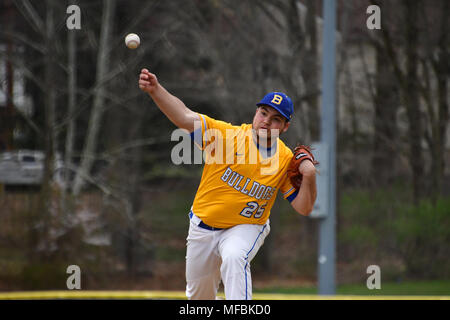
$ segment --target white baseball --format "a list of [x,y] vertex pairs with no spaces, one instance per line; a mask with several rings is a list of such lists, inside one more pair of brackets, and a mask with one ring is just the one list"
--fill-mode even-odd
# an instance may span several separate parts
[[129,33],[125,38],[125,42],[126,46],[130,49],[136,49],[140,44],[140,39],[138,35],[134,33]]

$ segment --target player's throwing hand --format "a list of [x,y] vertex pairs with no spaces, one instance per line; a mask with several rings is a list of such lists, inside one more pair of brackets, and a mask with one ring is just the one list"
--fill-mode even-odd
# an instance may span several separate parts
[[144,68],[141,71],[139,79],[139,88],[143,91],[148,93],[151,94],[155,91],[158,86],[158,81],[156,75],[153,74],[148,71],[149,70]]

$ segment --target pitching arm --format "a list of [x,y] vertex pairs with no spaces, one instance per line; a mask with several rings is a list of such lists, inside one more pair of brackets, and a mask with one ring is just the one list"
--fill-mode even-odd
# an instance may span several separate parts
[[142,69],[139,78],[139,88],[150,95],[150,96],[162,112],[166,115],[168,119],[178,127],[192,132],[194,129],[194,123],[198,118],[197,114],[188,108],[181,100],[170,93],[159,83],[157,77],[146,69]]

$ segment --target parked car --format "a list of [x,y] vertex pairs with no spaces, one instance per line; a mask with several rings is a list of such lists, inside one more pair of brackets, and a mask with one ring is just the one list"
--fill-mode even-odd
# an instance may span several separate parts
[[[0,153],[0,183],[6,186],[23,185],[37,186],[41,184],[43,179],[45,155],[43,151],[35,150],[18,150],[14,151],[9,151]],[[56,154],[55,159],[53,178],[57,183],[63,183],[62,175],[63,163],[59,154]]]

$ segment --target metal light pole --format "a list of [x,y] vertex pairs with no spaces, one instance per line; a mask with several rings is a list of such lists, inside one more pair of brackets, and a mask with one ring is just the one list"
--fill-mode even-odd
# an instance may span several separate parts
[[336,42],[335,38],[336,30],[336,0],[323,0],[323,43],[322,50],[323,54],[322,69],[322,97],[321,120],[321,144],[325,145],[327,160],[327,168],[323,168],[327,171],[327,183],[322,187],[327,188],[326,192],[327,196],[323,201],[327,202],[325,205],[327,212],[324,218],[320,218],[319,226],[318,278],[319,282],[318,293],[324,295],[332,295],[336,293],[335,275],[336,229],[336,121],[335,98],[336,78]]

